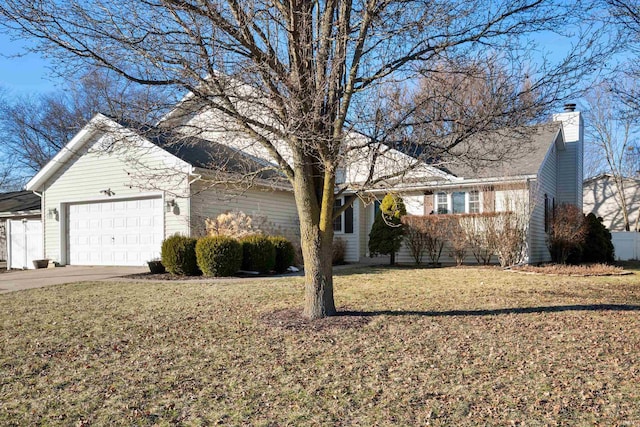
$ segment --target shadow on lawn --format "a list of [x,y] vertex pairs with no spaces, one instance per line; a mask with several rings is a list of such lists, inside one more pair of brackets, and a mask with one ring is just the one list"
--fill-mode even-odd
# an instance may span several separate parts
[[506,314],[557,313],[555,312],[578,311],[640,311],[640,305],[612,304],[589,304],[587,305],[571,305],[551,306],[512,308],[469,310],[428,311],[394,310],[364,311],[351,311],[347,310],[338,312],[336,316],[346,316],[369,317],[385,315],[392,316],[417,316],[434,317],[457,316],[488,316]]

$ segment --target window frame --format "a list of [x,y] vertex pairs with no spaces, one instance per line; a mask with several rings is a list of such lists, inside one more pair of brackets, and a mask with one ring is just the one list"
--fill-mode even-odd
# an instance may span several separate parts
[[[466,193],[468,194],[467,201],[467,205],[466,209],[467,213],[472,214],[481,213],[481,204],[480,191],[478,190],[471,190]],[[472,212],[471,207],[472,205],[472,194],[476,196],[477,200],[473,201],[474,204],[477,204],[477,211]]]
[[[453,190],[448,192],[444,191],[437,191],[433,193],[433,204],[434,208],[433,211],[437,214],[461,214],[482,213],[482,201],[481,192],[478,190]],[[464,196],[464,212],[454,212],[453,203],[454,193],[462,193]],[[477,212],[471,212],[471,194],[473,193],[477,195],[477,200],[473,203],[477,204]],[[446,205],[446,212],[441,212],[440,210],[441,206],[444,207],[444,203],[439,203],[440,199],[442,195],[445,195]]]
[[[434,212],[436,212],[436,214],[449,214],[450,212],[449,205],[450,207],[449,197],[449,193],[447,193],[443,191],[439,191],[435,193],[434,194],[434,205],[435,207]],[[441,195],[444,195],[444,203],[446,205],[445,212],[442,212],[441,209],[440,205],[443,204],[440,200],[439,201]]]

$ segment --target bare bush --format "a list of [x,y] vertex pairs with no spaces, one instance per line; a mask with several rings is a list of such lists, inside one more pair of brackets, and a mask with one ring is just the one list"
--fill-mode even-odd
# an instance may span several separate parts
[[444,245],[447,238],[447,215],[410,216],[404,216],[402,220],[411,235],[412,242],[409,243],[412,254],[417,263],[421,262],[422,256],[425,250],[433,265],[437,265],[441,256]]
[[205,221],[207,236],[215,236],[222,235],[237,238],[241,238],[249,235],[258,234],[264,234],[261,230],[250,216],[241,211],[230,211],[219,215],[214,219],[207,218]]
[[459,225],[466,241],[474,257],[479,264],[489,265],[494,254],[493,242],[488,239],[488,235],[485,231],[487,227],[487,223],[491,221],[491,217],[496,213],[485,213],[481,214],[459,215]]
[[449,255],[456,261],[456,265],[459,266],[463,263],[469,247],[469,243],[462,227],[461,222],[461,215],[456,215],[448,218],[445,225],[445,231],[447,235],[447,241],[449,244]]
[[[571,255],[575,255],[580,249],[586,238],[587,230],[587,226],[582,212],[577,206],[569,204],[561,204],[554,209],[551,226],[547,235],[547,243],[553,261],[558,263],[565,264]],[[580,259],[580,256],[575,257]]]
[[405,225],[405,234],[404,236],[406,245],[407,245],[416,264],[421,264],[426,246],[426,234],[424,230],[424,222],[420,220],[423,217],[410,215],[406,215],[401,218],[401,222]]
[[527,247],[528,217],[518,212],[502,212],[497,215],[490,217],[489,226],[487,229],[490,244],[498,258],[499,262],[502,267],[510,266],[523,263],[526,259],[527,255]]
[[334,238],[333,242],[332,251],[332,265],[340,265],[345,264],[346,246],[346,241],[340,238]]

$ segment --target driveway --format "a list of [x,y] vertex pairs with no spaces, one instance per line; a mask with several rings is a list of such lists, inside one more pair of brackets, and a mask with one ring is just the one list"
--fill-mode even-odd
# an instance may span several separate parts
[[47,286],[74,282],[89,281],[94,281],[115,278],[130,274],[141,273],[149,270],[147,267],[100,267],[68,266],[64,267],[32,270],[24,270],[4,272],[0,273],[0,293],[5,293],[20,290],[43,287]]

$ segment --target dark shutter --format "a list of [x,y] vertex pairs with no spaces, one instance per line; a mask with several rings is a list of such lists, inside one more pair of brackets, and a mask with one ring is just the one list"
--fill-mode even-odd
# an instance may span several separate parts
[[344,228],[344,232],[348,234],[353,234],[354,232],[353,219],[353,204],[346,209],[344,213],[345,221]]

